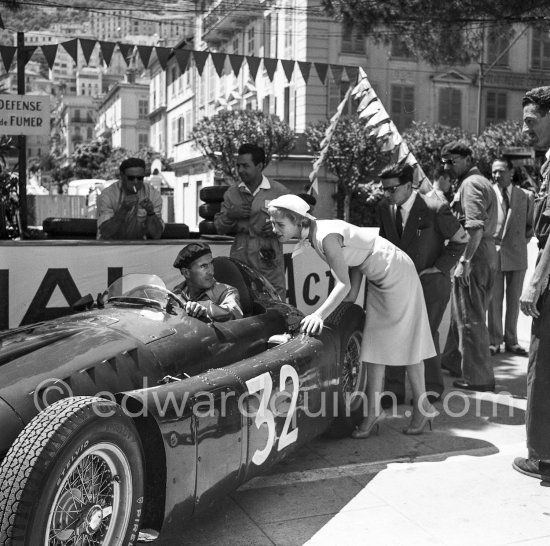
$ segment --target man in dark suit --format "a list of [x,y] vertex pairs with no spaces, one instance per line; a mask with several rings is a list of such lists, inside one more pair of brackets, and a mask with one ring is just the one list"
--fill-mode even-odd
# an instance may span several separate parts
[[[459,259],[467,243],[468,236],[446,203],[434,197],[424,196],[413,190],[413,168],[409,165],[400,166],[392,163],[382,170],[379,175],[384,190],[385,198],[379,203],[380,235],[408,254],[414,263],[421,281],[432,334],[437,352],[436,356],[425,361],[425,381],[429,399],[432,403],[440,399],[444,389],[439,348],[438,330],[451,293],[450,271]],[[398,403],[404,401],[405,389],[405,367],[386,367],[386,390],[394,394]],[[384,398],[384,405],[388,406],[388,398]]]
[[[534,198],[533,193],[512,185],[513,165],[509,159],[496,159],[492,165],[493,188],[499,205],[497,210],[498,216],[495,238],[498,260],[494,286],[488,310],[488,320],[490,351],[492,355],[499,352],[503,340],[507,351],[520,355],[527,355],[527,351],[518,344],[517,331],[517,324],[519,313],[519,301],[528,264],[527,245],[533,234],[533,220]],[[505,327],[503,332],[503,302],[506,297]]]

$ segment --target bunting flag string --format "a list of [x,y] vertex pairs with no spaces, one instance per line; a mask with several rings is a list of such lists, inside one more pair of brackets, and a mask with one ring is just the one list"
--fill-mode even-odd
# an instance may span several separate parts
[[[209,56],[217,73],[221,77],[224,73],[226,59],[228,58],[234,75],[238,76],[244,61],[246,59],[252,79],[256,79],[260,64],[263,62],[267,76],[273,82],[280,63],[287,81],[291,82],[297,63],[304,82],[308,85],[312,67],[314,66],[321,83],[325,84],[328,77],[337,84],[344,79],[351,82],[358,79],[359,67],[353,66],[296,60],[241,55],[221,52],[200,51],[182,48],[178,49],[160,46],[136,45],[127,43],[96,40],[85,38],[76,38],[57,44],[46,44],[38,46],[25,46],[25,63],[29,60],[36,49],[41,49],[51,70],[54,66],[60,45],[78,65],[78,42],[85,62],[88,66],[96,45],[99,43],[102,61],[110,67],[116,46],[128,66],[136,50],[140,61],[146,69],[150,68],[152,51],[155,51],[161,69],[166,70],[169,58],[174,55],[182,73],[192,65],[189,61],[191,55],[201,76]],[[10,70],[16,56],[17,47],[0,45],[0,54],[6,71]]]
[[88,65],[92,54],[94,49],[97,42],[95,40],[85,39],[80,38],[79,40],[86,64],[87,65]]
[[335,113],[332,117],[328,126],[325,132],[325,136],[321,142],[320,154],[313,164],[313,168],[309,175],[310,183],[310,187],[308,193],[312,194],[314,192],[319,194],[318,179],[318,173],[322,164],[324,163],[333,134],[344,109],[352,93],[352,88],[351,85],[348,89],[344,98],[340,103]]
[[243,55],[233,54],[228,54],[229,58],[232,69],[235,76],[236,77],[237,77],[240,71],[240,69],[244,60],[244,56]]
[[[365,130],[367,134],[379,140],[382,152],[393,152],[394,160],[400,163],[404,162],[414,167],[414,176],[413,187],[418,188],[421,193],[425,193],[433,187],[421,167],[403,139],[394,123],[391,119],[370,83],[364,70],[359,67],[355,85],[349,89],[330,121],[320,145],[320,151],[319,155],[313,164],[313,168],[309,176],[311,183],[308,193],[319,192],[318,185],[318,173],[326,158],[332,138],[339,120],[350,96],[358,103],[357,110],[358,117],[365,120]],[[332,64],[331,69],[334,76],[334,69]]]
[[[152,51],[152,47],[142,46],[144,45],[138,45],[137,47],[138,53],[142,63],[146,69],[148,68],[151,55]],[[176,50],[179,51],[186,51],[184,50]]]
[[358,117],[366,120],[365,130],[367,130],[369,135],[381,140],[381,150],[385,152],[393,152],[395,160],[399,163],[404,162],[414,167],[414,179],[413,186],[423,193],[429,191],[432,186],[421,167],[400,134],[371,85],[364,70],[360,67],[358,75],[359,79],[351,95],[359,102],[357,110]]
[[117,42],[117,44],[124,60],[125,60],[127,66],[129,65],[134,48],[134,45]]
[[226,58],[226,54],[224,53],[217,53],[211,52],[210,55],[216,71],[219,77],[222,77]]

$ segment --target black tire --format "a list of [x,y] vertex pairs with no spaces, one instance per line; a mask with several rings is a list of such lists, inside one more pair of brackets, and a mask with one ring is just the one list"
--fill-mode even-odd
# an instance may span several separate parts
[[213,235],[217,234],[217,231],[214,222],[210,220],[202,220],[198,225],[200,235],[201,234]]
[[43,231],[49,235],[95,236],[97,231],[97,220],[89,218],[70,218],[50,217],[43,220]]
[[325,433],[327,437],[338,438],[350,436],[355,427],[362,421],[367,379],[366,368],[362,365],[360,354],[365,317],[364,311],[357,305],[350,303],[342,303],[325,321],[339,332],[340,345],[339,350],[339,374],[337,414]]
[[161,239],[184,239],[189,238],[189,228],[186,224],[182,223],[166,223]]
[[225,185],[223,186],[208,186],[203,188],[199,191],[199,195],[200,199],[206,203],[217,203],[222,201],[225,193],[229,186]]
[[[137,541],[143,505],[144,485],[144,460],[140,439],[133,423],[114,402],[94,397],[74,397],[61,400],[42,411],[25,427],[8,452],[0,468],[0,543],[4,546],[42,546],[46,544],[94,544],[106,546],[132,545]],[[80,538],[75,533],[81,533],[88,536]]]
[[206,220],[212,220],[216,213],[220,212],[221,208],[221,201],[216,203],[207,203],[200,205],[198,210],[200,217]]

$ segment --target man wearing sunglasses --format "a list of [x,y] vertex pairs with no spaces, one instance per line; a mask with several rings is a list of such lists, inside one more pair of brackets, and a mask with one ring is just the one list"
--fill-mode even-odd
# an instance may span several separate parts
[[139,158],[127,158],[120,164],[120,181],[111,185],[100,194],[97,199],[98,219],[97,223],[98,227],[97,238],[104,240],[125,240],[158,239],[162,236],[164,225],[161,216],[162,201],[160,193],[152,186],[144,181],[145,175],[145,162]]
[[[437,356],[424,360],[426,389],[430,403],[440,400],[444,387],[439,349],[439,339],[438,330],[450,297],[451,289],[450,271],[455,265],[465,248],[468,236],[446,203],[437,198],[422,195],[413,189],[413,167],[407,165],[389,164],[379,174],[385,197],[379,204],[378,211],[380,222],[380,235],[408,254],[413,261],[421,281],[433,339],[437,352]],[[389,407],[394,403],[403,403],[405,395],[405,367],[395,367],[387,366],[385,388],[389,395],[382,398],[382,407]],[[395,402],[389,394],[395,395]]]
[[489,350],[489,336],[486,321],[486,316],[497,269],[497,257],[494,239],[498,216],[497,210],[498,202],[491,184],[481,173],[474,163],[471,150],[464,142],[454,141],[445,145],[441,151],[441,158],[446,170],[457,182],[458,188],[451,205],[452,210],[468,233],[470,238],[455,270],[451,301],[451,324],[444,353],[442,357],[442,367],[447,370],[454,376],[459,378],[452,384],[458,388],[471,391],[494,391],[495,381]]

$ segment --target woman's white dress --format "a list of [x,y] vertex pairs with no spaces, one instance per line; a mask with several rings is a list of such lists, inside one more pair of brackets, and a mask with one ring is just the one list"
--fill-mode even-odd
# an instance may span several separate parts
[[343,237],[343,251],[346,264],[350,267],[358,267],[368,281],[368,292],[366,300],[366,318],[361,353],[361,361],[394,366],[415,364],[436,354],[431,333],[421,284],[413,262],[406,254],[390,242],[374,233],[372,229],[358,227],[341,220],[318,220],[313,245],[318,254],[326,261],[323,249],[323,240],[328,234],[336,233]]

